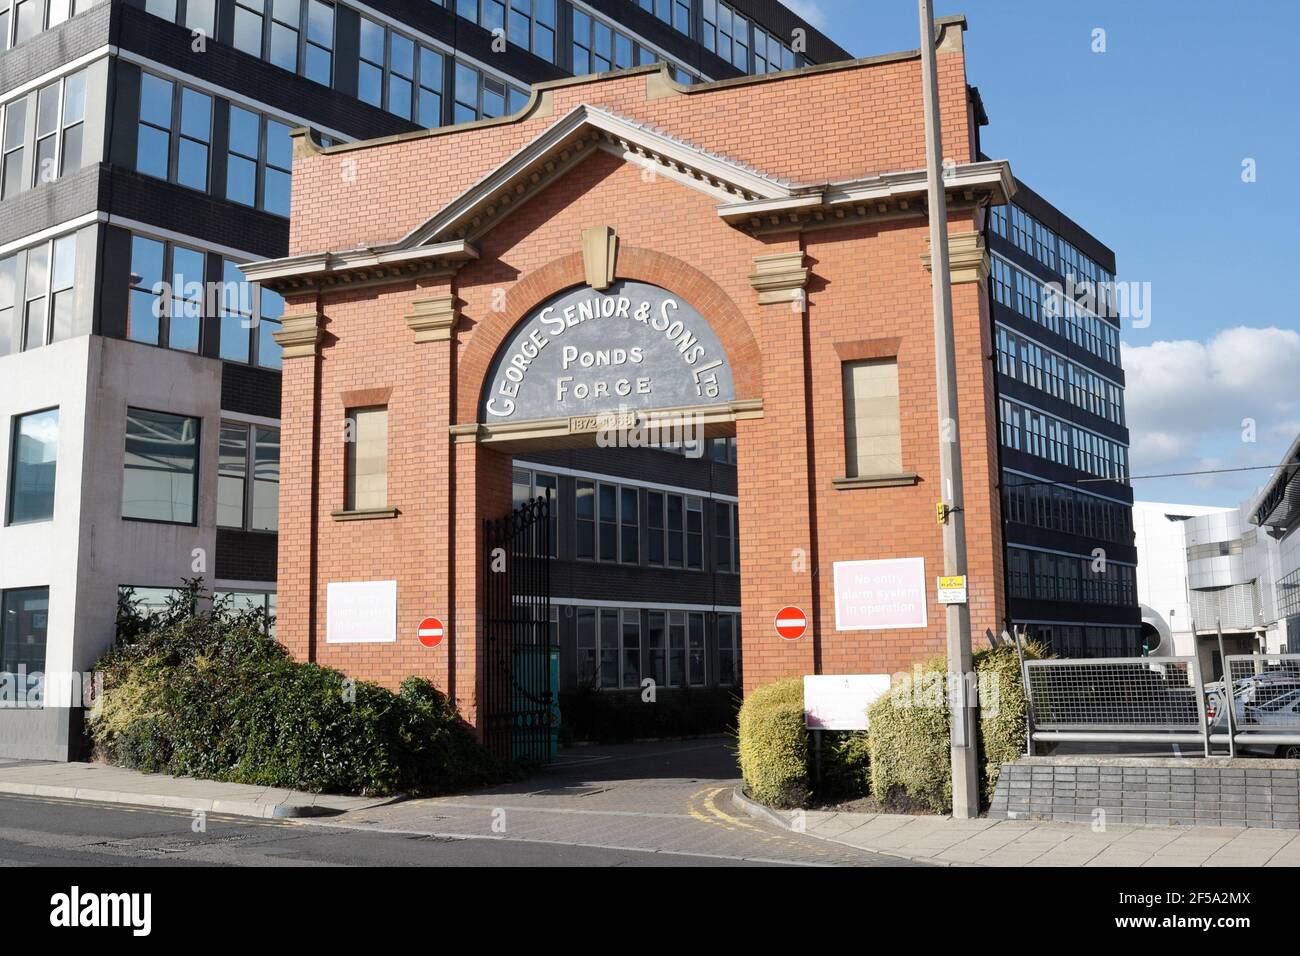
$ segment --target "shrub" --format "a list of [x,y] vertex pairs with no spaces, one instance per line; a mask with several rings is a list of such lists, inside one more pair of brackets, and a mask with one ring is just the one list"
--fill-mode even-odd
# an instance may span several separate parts
[[487,782],[503,770],[478,746],[446,697],[421,678],[407,678],[398,694],[369,682],[351,681],[335,670],[291,660],[281,646],[263,633],[265,622],[259,611],[234,613],[219,607],[207,614],[197,614],[191,609],[142,621],[129,615],[117,647],[100,662],[105,688],[88,721],[97,754],[110,762],[140,770],[318,792],[382,794],[435,791]]
[[919,810],[940,813],[951,807],[951,789],[949,747],[949,721],[945,690],[946,658],[941,656],[927,660],[907,675],[895,680],[890,692],[868,708],[872,796],[884,807],[902,812]]
[[[899,811],[918,810],[941,813],[951,810],[950,725],[946,689],[947,657],[939,656],[923,662],[917,670],[896,681],[889,694],[869,708],[872,795],[883,805]],[[1016,759],[1024,750],[1027,721],[1027,707],[1016,649],[1011,643],[977,651],[972,657],[981,693],[978,749],[985,801],[991,799],[1002,764]],[[1042,657],[1042,647],[1031,643],[1025,646],[1026,657]]]
[[[984,800],[991,801],[1003,763],[1013,762],[1025,752],[1028,717],[1028,707],[1017,653],[1014,645],[1005,643],[998,647],[983,649],[974,655],[975,668],[979,675],[982,694],[993,695],[991,700],[982,702],[980,722],[980,759],[985,787]],[[1036,659],[1045,656],[1044,647],[1030,641],[1023,646],[1025,658]]]
[[739,763],[748,793],[763,804],[784,808],[801,807],[807,803],[810,792],[808,769],[808,736],[804,721],[802,678],[791,677],[757,688],[746,697],[739,712]]
[[822,738],[822,762],[820,782],[814,780],[817,803],[857,798],[870,794],[870,753],[869,734],[865,731],[825,731],[820,733]]

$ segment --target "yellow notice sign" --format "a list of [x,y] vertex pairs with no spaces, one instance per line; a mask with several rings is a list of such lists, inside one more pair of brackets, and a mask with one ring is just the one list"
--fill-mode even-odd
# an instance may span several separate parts
[[937,587],[939,602],[943,604],[962,604],[967,603],[967,581],[965,575],[942,576],[937,579]]

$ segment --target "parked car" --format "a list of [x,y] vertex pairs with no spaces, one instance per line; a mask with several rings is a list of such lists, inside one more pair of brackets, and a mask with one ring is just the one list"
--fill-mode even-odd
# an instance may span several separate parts
[[[1248,704],[1244,708],[1239,730],[1248,733],[1300,733],[1300,688],[1279,695],[1259,704]],[[1300,759],[1300,743],[1277,745],[1247,745],[1247,749],[1268,751],[1271,755],[1293,759]]]
[[[1234,717],[1239,726],[1243,721],[1246,707],[1253,705],[1267,703],[1291,692],[1300,690],[1300,677],[1289,671],[1273,671],[1237,679],[1233,685]],[[1205,685],[1207,717],[1213,730],[1226,732],[1227,714],[1225,682],[1219,681]]]

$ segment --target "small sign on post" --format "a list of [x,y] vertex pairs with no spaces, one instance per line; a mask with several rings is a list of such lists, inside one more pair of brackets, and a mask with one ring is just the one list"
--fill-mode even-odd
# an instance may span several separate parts
[[867,708],[890,690],[890,677],[887,673],[861,675],[808,675],[803,678],[805,722],[809,730],[868,730]]
[[942,576],[937,579],[939,604],[964,604],[968,602],[967,580],[965,575],[957,575],[955,576]]

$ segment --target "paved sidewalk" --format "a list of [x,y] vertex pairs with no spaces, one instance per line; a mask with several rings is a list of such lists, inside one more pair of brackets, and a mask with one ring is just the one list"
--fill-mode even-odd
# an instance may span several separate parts
[[380,806],[392,798],[370,798],[317,794],[283,789],[143,773],[110,765],[90,763],[16,762],[0,762],[0,792],[25,796],[49,797],[210,812],[267,819],[333,815]]
[[979,819],[959,821],[947,816],[920,816],[809,811],[775,811],[755,804],[736,792],[734,801],[752,815],[778,822],[791,830],[862,850],[937,865],[1014,866],[1105,866],[1128,867],[1157,866],[1208,866],[1269,867],[1300,866],[1300,831],[1252,828],[1110,825],[1096,832],[1090,824]]

